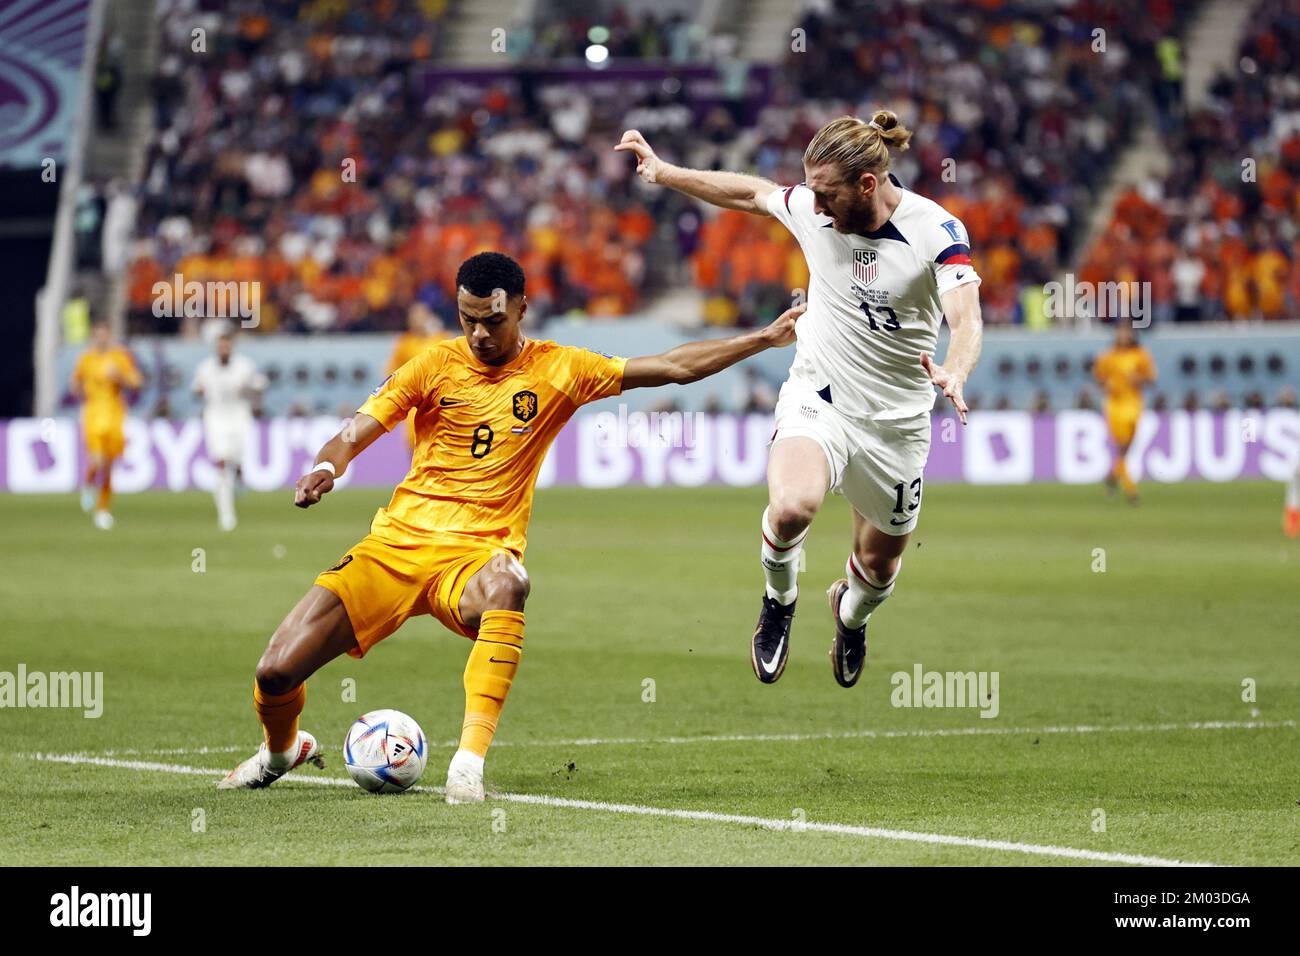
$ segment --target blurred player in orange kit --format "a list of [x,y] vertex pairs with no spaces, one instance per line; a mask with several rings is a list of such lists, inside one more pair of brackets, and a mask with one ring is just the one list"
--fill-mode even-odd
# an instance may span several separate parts
[[1157,374],[1154,362],[1148,350],[1138,344],[1134,330],[1129,325],[1119,325],[1113,347],[1099,356],[1094,365],[1093,375],[1105,391],[1105,415],[1116,449],[1114,463],[1105,483],[1112,493],[1117,485],[1122,488],[1129,501],[1135,504],[1138,497],[1136,484],[1129,475],[1125,458],[1134,438],[1143,409],[1142,388],[1156,381]]
[[442,329],[435,314],[422,302],[413,303],[407,313],[407,329],[397,338],[386,374],[391,374],[423,351],[450,337],[448,333]]
[[295,505],[305,508],[318,503],[354,458],[413,411],[415,447],[411,471],[373,520],[370,533],[324,573],[276,630],[256,669],[254,703],[265,734],[260,748],[219,783],[221,789],[264,788],[304,762],[321,763],[316,739],[297,726],[305,703],[305,681],[324,664],[345,653],[360,658],[412,616],[433,615],[449,630],[475,641],[464,673],[465,710],[460,743],[448,770],[446,798],[450,804],[484,800],[483,763],[521,658],[525,602],[531,586],[522,562],[536,479],[546,452],[562,427],[580,406],[635,388],[697,381],[769,348],[792,344],[800,308],[789,310],[769,326],[740,336],[687,343],[660,355],[627,359],[525,338],[520,327],[527,308],[524,272],[509,256],[486,251],[463,262],[456,277],[458,314],[464,335],[424,350],[381,382],[348,425],[319,451],[314,465],[296,484]]
[[82,401],[82,431],[87,453],[88,463],[82,494],[82,507],[87,513],[93,509],[95,526],[105,531],[113,527],[111,473],[113,462],[122,455],[125,447],[124,424],[127,407],[123,392],[138,389],[142,383],[142,377],[129,351],[113,341],[107,322],[100,320],[93,325],[91,346],[79,358],[72,377],[71,386],[73,395]]
[[1300,463],[1298,463],[1295,472],[1286,483],[1283,525],[1285,534],[1290,538],[1300,537]]
[[[414,302],[407,312],[407,328],[396,341],[386,374],[392,374],[423,351],[450,337],[441,327],[436,315],[422,302]],[[408,447],[414,449],[414,409],[407,418],[406,433]]]

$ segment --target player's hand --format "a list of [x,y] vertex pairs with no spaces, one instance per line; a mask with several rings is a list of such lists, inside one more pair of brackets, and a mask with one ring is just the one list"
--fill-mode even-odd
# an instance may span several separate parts
[[307,508],[320,501],[321,497],[332,489],[334,485],[334,478],[326,469],[316,469],[300,477],[295,485],[294,505],[301,508]]
[[653,184],[657,182],[660,170],[663,165],[640,132],[636,130],[629,130],[624,133],[620,142],[614,147],[615,151],[629,151],[634,153],[638,161],[636,169],[637,174],[647,183]]
[[780,348],[792,344],[796,339],[796,323],[798,319],[807,309],[807,304],[802,304],[787,310],[767,327],[764,332],[770,343],[770,347]]
[[921,364],[928,374],[932,383],[942,388],[944,395],[949,398],[958,414],[963,425],[967,424],[967,414],[969,410],[964,400],[963,394],[964,378],[933,362],[928,354],[921,354],[920,359]]

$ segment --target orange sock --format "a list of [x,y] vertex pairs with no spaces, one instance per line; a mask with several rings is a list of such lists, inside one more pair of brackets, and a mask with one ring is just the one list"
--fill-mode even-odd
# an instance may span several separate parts
[[97,510],[107,511],[110,510],[112,498],[111,477],[111,469],[104,476],[103,484],[100,487],[96,505]]
[[284,753],[292,749],[296,743],[299,724],[298,719],[304,708],[306,696],[305,682],[289,692],[281,695],[266,694],[254,683],[254,705],[263,729],[268,750],[273,753]]
[[469,657],[464,674],[466,701],[460,748],[484,757],[495,735],[502,708],[509,692],[521,658],[524,632],[524,613],[515,611],[493,610],[483,614],[477,639]]
[[1130,497],[1136,496],[1137,490],[1136,484],[1132,479],[1128,470],[1126,461],[1124,457],[1120,457],[1116,459],[1115,473],[1125,494]]

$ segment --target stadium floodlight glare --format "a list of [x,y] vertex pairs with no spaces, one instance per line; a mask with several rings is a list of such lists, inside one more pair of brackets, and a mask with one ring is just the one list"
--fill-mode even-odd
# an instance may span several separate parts
[[599,44],[594,44],[587,47],[585,52],[585,56],[588,63],[594,66],[599,66],[604,64],[607,60],[609,56],[609,52],[606,46]]

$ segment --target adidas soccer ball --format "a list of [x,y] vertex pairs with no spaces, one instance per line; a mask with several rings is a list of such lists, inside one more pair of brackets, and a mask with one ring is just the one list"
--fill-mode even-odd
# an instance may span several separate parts
[[385,709],[370,712],[357,719],[348,731],[344,746],[344,758],[346,769],[354,781],[365,790],[378,793],[395,793],[404,791],[417,783],[425,768],[427,759],[427,742],[419,725],[409,716],[397,710]]

